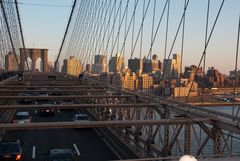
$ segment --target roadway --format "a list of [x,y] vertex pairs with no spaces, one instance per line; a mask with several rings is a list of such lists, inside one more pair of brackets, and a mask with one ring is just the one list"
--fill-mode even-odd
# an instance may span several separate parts
[[[3,140],[19,140],[24,142],[25,153],[24,154],[25,161],[42,161],[46,160],[46,156],[42,155],[51,149],[62,148],[69,148],[75,151],[75,155],[77,156],[78,160],[85,161],[96,161],[115,160],[120,159],[117,153],[106,141],[104,137],[99,133],[97,129],[50,129],[46,130],[30,130],[10,131],[6,131]],[[40,122],[63,121],[71,121],[74,115],[78,111],[72,110],[62,111],[57,112],[54,116],[45,116],[45,117],[34,114],[34,111],[30,111],[32,114],[32,122]]]

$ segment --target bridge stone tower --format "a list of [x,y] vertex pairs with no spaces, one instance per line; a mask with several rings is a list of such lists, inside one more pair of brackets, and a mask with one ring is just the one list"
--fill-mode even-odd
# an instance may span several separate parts
[[23,48],[20,48],[20,66],[22,71],[26,70],[25,69],[25,64],[28,57],[32,60],[32,66],[31,64],[32,68],[29,70],[35,71],[36,69],[36,62],[38,58],[41,58],[42,59],[43,71],[43,72],[47,72],[48,70],[48,49],[43,49],[29,48],[25,48],[25,52]]

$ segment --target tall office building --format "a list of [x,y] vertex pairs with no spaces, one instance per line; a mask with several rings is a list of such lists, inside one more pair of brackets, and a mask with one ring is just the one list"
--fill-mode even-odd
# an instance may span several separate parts
[[82,71],[82,65],[80,61],[81,60],[76,59],[74,56],[70,56],[70,59],[66,59],[63,61],[62,72],[66,73],[67,74],[78,76]]
[[20,56],[13,53],[14,52],[10,52],[6,55],[5,56],[5,69],[8,71],[18,71],[18,65],[20,65]]
[[103,55],[95,55],[94,62],[92,69],[92,72],[98,74],[103,73],[101,72],[106,72],[107,70],[107,57]]
[[145,56],[143,59],[143,73],[152,73],[153,69],[152,64],[152,60],[151,59],[147,59]]
[[171,59],[164,59],[164,66],[162,67],[166,68],[162,70],[164,70],[163,77],[164,75],[164,79],[179,79],[181,70],[180,67],[181,69],[181,58],[180,54],[173,54],[173,58]]
[[111,58],[109,61],[109,72],[117,72],[121,71],[122,68],[124,68],[124,57],[120,55],[122,54],[116,54],[116,56],[112,57]]
[[139,78],[139,89],[144,90],[148,90],[152,88],[153,86],[153,77],[147,74],[142,74]]
[[122,87],[130,90],[134,90],[137,89],[138,85],[138,82],[137,75],[134,73],[127,72],[122,78]]
[[131,71],[132,72],[141,74],[143,69],[143,60],[141,59],[136,58],[134,59],[128,59],[128,66]]

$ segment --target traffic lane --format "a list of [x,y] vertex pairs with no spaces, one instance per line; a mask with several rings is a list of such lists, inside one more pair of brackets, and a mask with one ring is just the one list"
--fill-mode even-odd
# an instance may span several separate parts
[[67,148],[71,149],[76,152],[77,159],[88,161],[95,161],[114,160],[119,159],[113,152],[105,143],[103,138],[98,135],[91,129],[51,129],[49,130],[31,130],[11,131],[7,131],[4,136],[3,140],[7,141],[8,140],[19,140],[25,143],[24,147],[25,151],[24,158],[27,160],[43,161],[47,158],[42,154],[47,152],[49,150],[59,148]]
[[[111,149],[111,147],[105,143],[105,139],[96,133],[91,129],[51,129],[47,130],[29,130],[11,131],[7,131],[3,139],[6,140],[19,140],[25,143],[25,156],[26,160],[44,161],[47,158],[41,154],[46,153],[48,150],[56,148],[68,148],[72,149],[77,152],[76,155],[78,155],[78,159],[89,161],[96,160],[96,161],[103,160],[114,160],[118,158]],[[61,111],[60,113],[56,113],[56,115],[47,117],[42,117],[37,115],[33,115],[32,121],[35,122],[65,121],[70,121],[73,117],[76,112],[74,111]]]
[[63,110],[58,111],[60,110],[55,110],[55,114],[52,116],[42,116],[37,113],[36,115],[36,113],[32,111],[31,114],[32,112],[32,122],[55,122],[72,121],[74,116],[76,113],[76,111],[74,110],[67,110],[61,111]]

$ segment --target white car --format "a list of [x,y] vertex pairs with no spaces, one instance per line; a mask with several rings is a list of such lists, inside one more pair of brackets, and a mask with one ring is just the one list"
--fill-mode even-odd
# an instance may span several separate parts
[[73,121],[76,122],[86,121],[90,121],[87,115],[88,114],[75,114],[74,118],[73,116]]
[[31,117],[29,113],[30,112],[17,112],[14,117],[13,122],[14,123],[31,123]]

